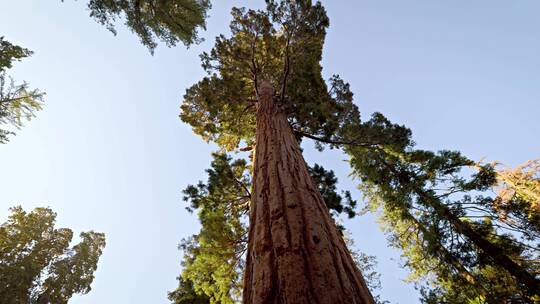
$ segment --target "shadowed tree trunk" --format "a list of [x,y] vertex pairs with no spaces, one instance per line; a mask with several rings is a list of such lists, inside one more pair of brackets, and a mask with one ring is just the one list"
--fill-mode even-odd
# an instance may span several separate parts
[[243,296],[245,304],[284,303],[328,304],[349,303],[366,304],[374,301],[360,272],[356,266],[320,194],[309,175],[298,143],[289,125],[285,114],[274,101],[274,89],[270,83],[265,82],[260,86],[257,113],[256,149],[250,222],[249,239]]

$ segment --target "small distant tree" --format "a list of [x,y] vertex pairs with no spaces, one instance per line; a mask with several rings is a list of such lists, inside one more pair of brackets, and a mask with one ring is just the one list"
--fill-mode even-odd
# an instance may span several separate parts
[[66,304],[74,294],[87,294],[90,290],[99,258],[105,245],[105,238],[104,234],[91,231],[80,233],[80,242],[71,247],[73,232],[66,228],[55,228],[56,214],[49,208],[39,208],[27,213],[20,207],[11,208],[11,213],[7,221],[0,226],[0,297],[2,304],[19,304],[24,303],[47,304]]

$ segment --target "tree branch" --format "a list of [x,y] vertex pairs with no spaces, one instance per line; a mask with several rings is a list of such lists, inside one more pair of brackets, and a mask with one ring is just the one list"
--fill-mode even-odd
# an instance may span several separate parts
[[339,141],[327,139],[309,134],[298,130],[293,130],[293,132],[304,137],[314,140],[329,144],[336,145],[348,145],[352,146],[369,147],[377,147],[381,144],[379,143],[369,143],[352,140],[350,141]]

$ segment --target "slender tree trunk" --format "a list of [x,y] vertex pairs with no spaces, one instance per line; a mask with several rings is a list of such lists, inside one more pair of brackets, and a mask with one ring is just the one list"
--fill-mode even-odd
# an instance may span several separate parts
[[274,88],[266,82],[260,86],[257,112],[256,153],[254,163],[254,187],[251,200],[249,238],[243,298],[245,304],[283,303],[292,304],[301,303],[310,304],[370,304],[374,301],[340,234],[337,229],[321,196],[310,177],[298,143],[288,123],[286,116],[274,102],[273,98]]
[[[422,188],[416,187],[414,189],[417,195],[423,200],[424,204],[433,208],[435,213],[441,218],[445,219],[453,226],[456,231],[464,236],[482,250],[485,255],[490,257],[497,265],[503,268],[511,274],[524,288],[529,296],[540,296],[540,280],[533,274],[528,271],[505,254],[499,246],[493,243],[475,230],[469,223],[460,219],[451,209],[432,197]],[[396,175],[400,174],[391,166],[387,164],[385,165]]]
[[530,273],[523,267],[501,252],[500,248],[480,234],[468,223],[461,220],[450,210],[445,206],[441,206],[443,211],[437,211],[447,218],[449,222],[453,225],[458,232],[466,236],[470,240],[496,263],[505,269],[516,278],[516,280],[524,286],[530,296],[540,296],[540,281],[534,275]]

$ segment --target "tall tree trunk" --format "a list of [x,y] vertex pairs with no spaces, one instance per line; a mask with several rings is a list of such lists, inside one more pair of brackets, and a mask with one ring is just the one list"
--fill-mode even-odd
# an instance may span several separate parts
[[266,81],[260,86],[257,113],[256,150],[254,165],[254,187],[251,200],[249,238],[243,298],[245,304],[285,303],[290,304],[302,303],[337,304],[347,303],[370,304],[374,301],[360,272],[356,266],[320,194],[309,175],[298,143],[289,125],[285,114],[273,100],[274,88]]
[[499,246],[493,243],[484,236],[476,231],[468,222],[462,220],[451,211],[448,207],[441,204],[434,207],[435,211],[440,216],[445,218],[455,229],[458,232],[465,236],[496,263],[510,273],[526,289],[526,293],[532,297],[536,296],[536,297],[540,296],[540,280],[537,279],[534,274],[527,271],[524,267],[513,260],[503,252]]
[[[457,232],[463,235],[480,249],[485,255],[489,257],[499,266],[503,268],[515,278],[524,288],[526,294],[532,297],[536,297],[540,296],[540,281],[536,276],[525,269],[524,267],[513,260],[503,252],[502,248],[492,242],[480,233],[469,223],[460,219],[451,209],[430,195],[421,187],[415,186],[414,189],[415,193],[423,200],[423,204],[432,207],[434,211],[439,217],[447,220]],[[392,171],[396,175],[400,175],[400,172],[388,164],[385,166]]]

